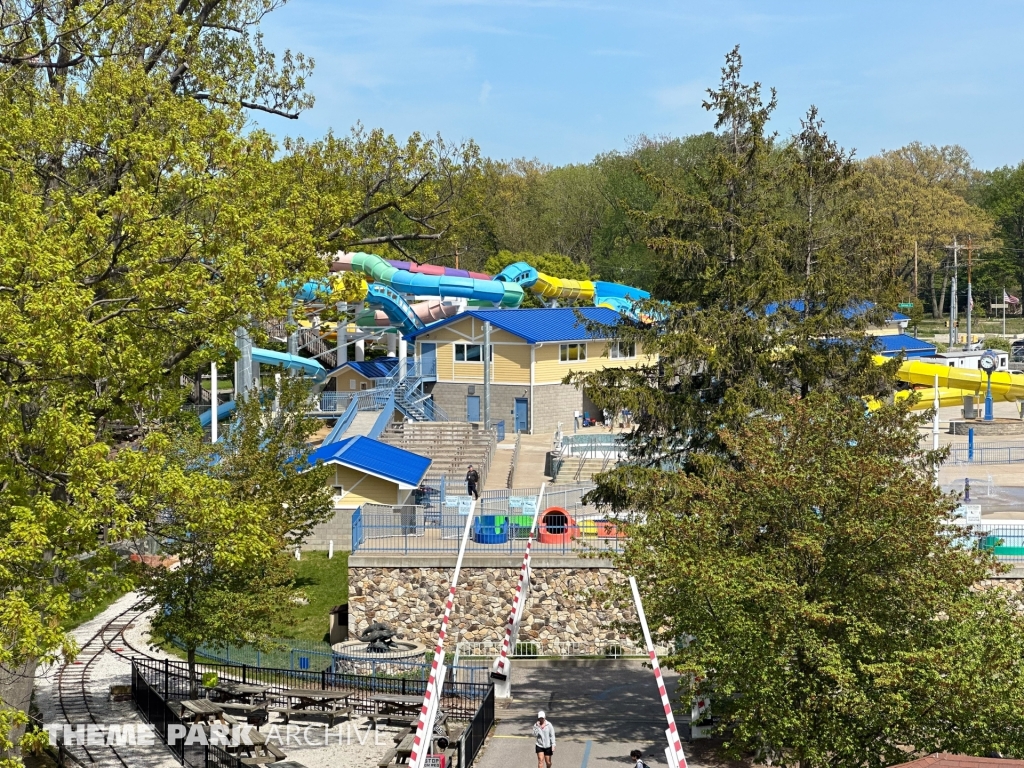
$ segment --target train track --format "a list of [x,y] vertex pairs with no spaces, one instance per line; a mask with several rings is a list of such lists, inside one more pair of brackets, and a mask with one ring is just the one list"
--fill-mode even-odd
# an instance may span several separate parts
[[[84,644],[75,660],[62,666],[57,673],[57,695],[60,713],[68,724],[79,726],[109,722],[123,718],[114,713],[106,699],[97,700],[90,685],[97,661],[111,653],[130,663],[131,656],[150,656],[133,646],[124,638],[124,631],[149,610],[144,601],[139,601],[107,622]],[[140,748],[132,746],[97,746],[73,744],[63,747],[74,760],[83,765],[93,764],[139,768]],[[133,759],[136,765],[129,765]]]

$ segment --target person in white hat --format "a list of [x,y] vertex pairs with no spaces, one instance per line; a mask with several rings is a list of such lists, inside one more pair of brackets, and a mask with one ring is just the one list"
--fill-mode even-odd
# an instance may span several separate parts
[[546,713],[542,710],[537,713],[537,721],[532,729],[536,740],[535,747],[538,760],[538,768],[551,768],[553,752],[555,745],[555,731],[553,726],[546,718]]

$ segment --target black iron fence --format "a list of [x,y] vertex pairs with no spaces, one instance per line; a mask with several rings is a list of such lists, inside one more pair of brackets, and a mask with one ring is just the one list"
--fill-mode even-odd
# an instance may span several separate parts
[[492,684],[479,708],[460,738],[458,748],[459,768],[468,768],[472,765],[494,722],[495,716],[495,692]]
[[219,768],[246,768],[241,759],[214,745],[186,744],[186,740],[181,738],[169,739],[168,734],[172,726],[183,726],[182,721],[169,704],[170,699],[160,695],[159,686],[162,681],[164,686],[166,692],[172,677],[168,668],[162,676],[147,680],[142,667],[133,658],[132,667],[132,693],[133,701],[141,716],[152,725],[161,739],[180,762],[190,768],[208,768],[213,765]]
[[[376,694],[422,696],[427,682],[417,678],[370,676],[328,671],[312,672],[220,664],[196,663],[196,676],[201,682],[204,674],[215,673],[218,679],[266,686],[268,704],[287,704],[282,691],[298,688],[343,690],[352,694],[349,700],[356,712],[376,713],[377,703],[373,698]],[[182,724],[170,702],[197,697],[205,699],[210,691],[200,682],[193,682],[184,661],[132,659],[132,698],[142,715],[152,725],[166,743],[169,726]],[[458,741],[459,768],[469,768],[494,721],[494,688],[490,683],[462,682],[448,679],[443,688],[440,703],[449,720],[469,723]],[[221,768],[244,768],[238,758],[217,747],[184,746],[180,743],[169,747],[189,768],[206,768],[210,764]]]

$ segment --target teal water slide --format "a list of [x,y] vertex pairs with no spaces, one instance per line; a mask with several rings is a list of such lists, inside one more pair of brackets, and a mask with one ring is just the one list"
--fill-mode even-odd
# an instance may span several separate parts
[[[257,348],[253,348],[251,354],[252,361],[264,365],[276,367],[282,367],[288,370],[296,370],[312,377],[317,381],[323,380],[326,376],[326,370],[320,363],[315,360],[272,350]],[[218,421],[227,417],[234,411],[236,405],[234,399],[220,405],[217,409]],[[205,427],[209,426],[212,420],[212,409],[204,412],[199,416],[200,424]]]

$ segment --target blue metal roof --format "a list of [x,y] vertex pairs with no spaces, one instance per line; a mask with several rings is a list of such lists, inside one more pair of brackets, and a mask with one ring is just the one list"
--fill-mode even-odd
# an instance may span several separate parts
[[[873,309],[875,305],[871,302],[864,302],[842,310],[840,314],[846,319],[852,319]],[[798,299],[786,302],[787,306],[792,310],[796,312],[803,312],[805,304],[803,300]],[[909,321],[910,317],[898,312],[894,312],[890,317],[890,322],[898,322]],[[779,307],[779,303],[773,303],[765,306],[765,315],[770,316],[776,313]]]
[[[352,369],[370,379],[386,378],[393,372],[398,363],[398,357],[383,357],[370,360],[360,361],[349,361],[331,370],[329,375],[346,368]],[[414,364],[413,358],[407,358],[407,368],[412,371]]]
[[884,335],[875,337],[875,346],[881,356],[894,357],[902,353],[909,358],[931,356],[935,354],[937,350],[936,346],[906,334],[899,334],[895,335]]
[[554,308],[474,309],[442,320],[406,336],[407,340],[412,339],[436,329],[472,316],[482,321],[489,321],[492,326],[522,338],[530,343],[561,341],[577,341],[606,337],[601,334],[591,334],[581,322],[577,313],[581,314],[586,321],[610,326],[620,323],[621,316],[618,312],[604,307],[584,307],[580,308],[560,307]]
[[431,463],[431,459],[364,436],[356,436],[319,447],[309,455],[309,463],[338,464],[379,476],[403,486],[418,487]]

